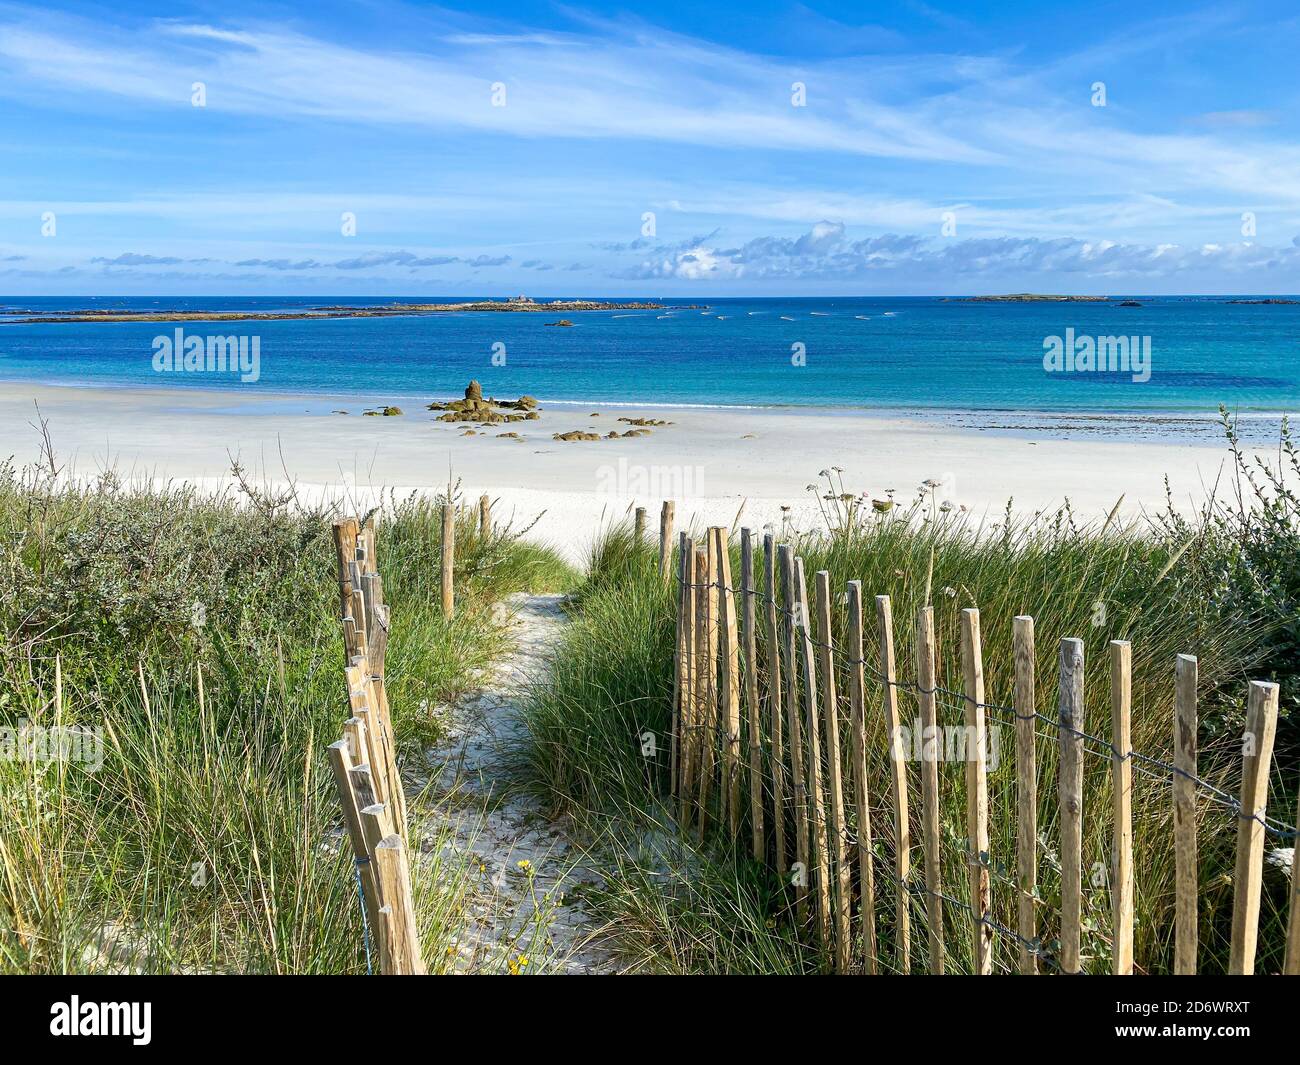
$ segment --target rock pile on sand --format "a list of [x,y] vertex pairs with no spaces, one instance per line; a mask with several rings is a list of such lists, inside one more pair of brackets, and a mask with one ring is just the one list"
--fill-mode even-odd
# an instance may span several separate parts
[[552,439],[559,441],[594,441],[646,436],[650,434],[650,430],[638,428],[625,431],[621,434],[615,430],[611,430],[603,436],[599,433],[582,430],[574,430],[562,433],[552,433]]
[[535,397],[524,395],[515,400],[497,400],[493,398],[484,398],[480,383],[472,379],[465,390],[463,399],[444,404],[435,402],[428,405],[427,409],[431,411],[444,411],[437,420],[445,422],[469,422],[483,424],[493,424],[540,419]]

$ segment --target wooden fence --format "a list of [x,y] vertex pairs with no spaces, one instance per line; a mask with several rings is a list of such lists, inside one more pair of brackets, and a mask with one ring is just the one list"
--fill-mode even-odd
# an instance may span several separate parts
[[[1277,685],[1251,681],[1239,798],[1197,777],[1196,658],[1179,655],[1174,670],[1173,764],[1131,750],[1131,646],[1122,640],[1109,643],[1111,737],[1091,736],[1084,727],[1084,643],[1075,637],[1060,640],[1056,715],[1040,714],[1033,617],[1016,617],[1013,625],[1014,697],[1011,707],[986,702],[979,610],[965,609],[959,618],[963,691],[949,691],[936,681],[934,608],[924,605],[914,620],[916,677],[897,676],[894,621],[889,596],[876,595],[871,627],[858,580],[840,590],[847,617],[843,647],[832,637],[832,589],[828,572],[817,572],[810,599],[802,559],[766,534],[759,567],[752,530],[740,529],[740,580],[733,578],[728,529],[714,526],[701,543],[680,532],[676,558],[676,633],[670,771],[680,830],[702,839],[712,830],[746,842],[754,858],[786,878],[799,920],[814,912],[817,938],[827,969],[911,972],[914,910],[923,913],[929,971],[943,974],[952,951],[945,948],[945,906],[968,921],[970,971],[993,973],[996,935],[1015,944],[1020,973],[1081,972],[1084,772],[1088,755],[1105,758],[1113,781],[1110,932],[1113,973],[1134,973],[1133,765],[1170,780],[1175,864],[1175,973],[1197,971],[1198,886],[1196,801],[1209,796],[1238,818],[1229,972],[1254,972],[1266,834],[1295,839],[1295,829],[1267,816],[1267,784],[1278,711]],[[999,806],[1016,810],[1014,871],[995,879],[1016,895],[1014,928],[995,920],[989,834],[989,714],[1014,724],[1015,795],[997,795]],[[1059,946],[1049,950],[1040,927],[1037,742],[1042,724],[1057,750],[1057,811],[1060,846]],[[965,795],[962,887],[944,889],[938,704],[962,713]],[[920,726],[920,870],[913,870],[912,807],[899,692],[916,701]],[[1284,971],[1300,974],[1300,872],[1293,861]],[[884,862],[873,841],[870,798],[877,787],[886,792],[892,855]],[[887,780],[870,779],[868,744],[882,723],[887,745]],[[892,949],[885,958],[876,916],[882,886],[892,897]],[[665,503],[660,529],[661,573],[671,581],[672,509]],[[867,720],[877,695],[884,721]],[[1169,840],[1146,839],[1145,846],[1168,846]]]
[[385,974],[425,974],[414,910],[408,852],[405,796],[399,772],[384,675],[390,611],[384,602],[382,580],[376,568],[376,540],[373,519],[363,524],[350,517],[333,524],[338,563],[340,605],[346,657],[344,673],[351,715],[343,724],[343,739],[329,746],[330,759],[355,860],[369,956],[372,939],[377,947],[380,971]]

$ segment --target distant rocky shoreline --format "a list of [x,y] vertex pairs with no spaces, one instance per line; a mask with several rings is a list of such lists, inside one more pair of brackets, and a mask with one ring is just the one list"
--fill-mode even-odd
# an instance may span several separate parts
[[670,305],[646,301],[618,302],[575,300],[536,301],[525,298],[457,303],[397,304],[373,307],[325,306],[293,311],[265,312],[239,311],[138,311],[126,309],[95,309],[38,313],[16,308],[5,308],[4,313],[14,316],[9,320],[14,324],[46,324],[64,322],[118,322],[259,321],[364,318],[484,312],[513,313],[545,313],[599,311],[707,309],[707,305]]
[[1021,293],[1014,294],[986,295],[949,298],[957,302],[1109,302],[1114,298],[1110,296],[1084,295],[1064,295]]

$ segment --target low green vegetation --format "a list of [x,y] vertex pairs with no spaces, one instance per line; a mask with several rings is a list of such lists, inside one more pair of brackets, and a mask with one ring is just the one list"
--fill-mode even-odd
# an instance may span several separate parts
[[[940,686],[961,692],[960,611],[977,606],[982,616],[986,702],[1009,705],[1013,696],[1012,618],[1023,613],[1036,617],[1039,712],[1055,715],[1058,642],[1066,636],[1084,639],[1087,663],[1086,731],[1110,740],[1108,641],[1132,641],[1134,749],[1162,760],[1172,759],[1173,667],[1177,653],[1196,654],[1200,670],[1200,775],[1236,794],[1247,680],[1272,679],[1282,684],[1282,712],[1272,785],[1274,815],[1293,824],[1299,771],[1296,741],[1297,536],[1297,498],[1286,489],[1300,473],[1287,439],[1284,469],[1261,467],[1238,455],[1236,486],[1191,519],[1170,511],[1150,521],[1078,523],[1070,509],[976,525],[937,505],[926,488],[913,505],[881,510],[845,492],[837,470],[814,488],[824,511],[819,530],[772,529],[804,559],[811,594],[814,572],[828,569],[835,594],[831,632],[838,647],[846,636],[842,591],[847,580],[862,580],[867,611],[868,737],[881,962],[885,972],[896,965],[894,835],[880,685],[870,675],[879,663],[872,595],[892,597],[899,679],[915,679],[914,618],[922,603],[934,606]],[[658,578],[653,551],[622,526],[610,530],[594,550],[589,575],[575,595],[575,618],[527,709],[532,744],[519,770],[532,786],[575,817],[609,865],[611,875],[592,901],[634,966],[666,972],[799,972],[819,967],[813,933],[794,920],[790,894],[776,876],[750,859],[747,828],[738,842],[712,831],[701,844],[680,840],[667,794],[675,612],[673,591]],[[1137,762],[1134,775],[1138,966],[1168,972],[1172,963],[1173,859],[1169,776],[1158,767]],[[1084,959],[1090,971],[1106,972],[1110,962],[1111,777],[1106,749],[1091,743],[1085,760]],[[1226,966],[1237,817],[1208,799],[1200,803],[1202,966],[1220,972]],[[994,917],[1015,928],[1015,722],[990,710],[998,758],[989,778]],[[1058,932],[1059,882],[1055,729],[1038,722],[1040,932],[1048,953]],[[964,762],[940,763],[944,891],[966,898]],[[1278,971],[1285,928],[1286,882],[1272,872],[1265,879],[1258,972]],[[968,915],[950,906],[944,916],[949,971],[968,969],[971,934]],[[924,899],[913,900],[912,966],[927,967]],[[915,865],[920,865],[920,764],[909,763]],[[1015,970],[1016,943],[996,936],[997,970]],[[962,724],[960,700],[940,696],[940,725]],[[900,719],[915,729],[918,709],[914,692],[901,690]],[[645,755],[647,733],[660,738],[652,758]],[[731,561],[739,583],[739,549]]]
[[[251,486],[214,499],[180,487],[141,490],[106,474],[92,484],[66,485],[49,452],[40,470],[0,466],[0,736],[7,746],[0,762],[0,973],[112,972],[356,973],[367,967],[354,873],[324,749],[339,738],[347,711],[330,513]],[[398,740],[409,750],[438,734],[435,706],[468,688],[506,643],[501,598],[515,591],[564,588],[574,575],[551,551],[521,543],[515,529],[480,538],[468,510],[458,524],[457,615],[450,624],[442,618],[438,596],[439,501],[393,500],[380,523],[379,562],[394,621],[388,653],[388,675]],[[443,965],[461,924],[462,872],[437,838],[416,839],[415,896],[430,971]],[[25,757],[29,746],[61,735],[71,758]],[[421,798],[411,798],[412,823],[417,828]]]

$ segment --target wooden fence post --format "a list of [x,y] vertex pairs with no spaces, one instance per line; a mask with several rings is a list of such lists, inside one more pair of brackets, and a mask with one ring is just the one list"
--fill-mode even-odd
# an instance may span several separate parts
[[829,804],[830,855],[834,862],[835,892],[833,902],[833,912],[835,935],[834,954],[836,972],[848,972],[851,951],[850,909],[851,905],[851,876],[843,796],[842,767],[839,739],[838,693],[836,684],[829,571],[822,570],[815,574],[815,590],[818,613],[819,653],[821,677],[824,734],[827,765],[827,789]]
[[1074,974],[1080,972],[1081,922],[1083,740],[1081,735],[1084,725],[1084,645],[1081,639],[1063,638],[1060,645],[1059,714],[1059,739],[1060,749],[1059,786],[1061,853],[1061,967],[1065,973]]
[[480,539],[484,541],[490,540],[492,531],[491,512],[491,500],[487,494],[482,494],[479,500],[479,531]]
[[1198,662],[1195,656],[1177,655],[1175,669],[1176,691],[1174,737],[1174,772],[1172,779],[1173,818],[1175,857],[1175,975],[1195,975],[1198,963],[1198,851],[1196,809],[1196,792],[1198,725],[1197,696]]
[[722,653],[719,686],[722,705],[720,712],[725,724],[721,797],[732,839],[740,835],[740,677],[737,620],[728,541],[728,529],[716,526],[713,530],[718,575],[717,586],[719,641]]
[[347,687],[351,714],[364,722],[364,728],[358,732],[364,739],[367,748],[363,762],[367,765],[372,776],[376,800],[381,803],[389,802],[393,779],[390,738],[385,734],[384,726],[372,704],[368,670],[363,657],[345,670],[345,682]]
[[647,512],[645,507],[636,507],[634,515],[634,536],[635,542],[639,545],[644,542],[647,516]]
[[797,917],[801,923],[806,920],[809,877],[811,872],[809,854],[808,800],[802,738],[803,729],[799,711],[798,662],[796,655],[796,622],[799,608],[795,588],[793,547],[783,544],[778,547],[783,594],[784,609],[781,628],[786,686],[785,693],[788,730],[787,743],[791,757],[792,796],[795,816],[796,854],[793,879],[796,890]]
[[338,578],[340,601],[340,617],[350,616],[353,589],[351,583],[351,563],[355,558],[359,529],[359,523],[355,517],[337,519],[333,524],[333,534],[338,565]]
[[875,917],[875,893],[873,859],[873,843],[870,809],[865,710],[866,696],[864,669],[864,627],[861,581],[849,581],[847,585],[848,630],[846,651],[849,670],[853,744],[852,757],[858,830],[858,853],[860,904],[860,916],[867,974],[878,974],[878,947]]
[[1229,971],[1233,975],[1254,975],[1263,869],[1263,851],[1265,840],[1264,818],[1267,806],[1268,786],[1278,713],[1278,684],[1251,681],[1249,691],[1246,729],[1243,739],[1242,777],[1234,886],[1234,899]]
[[941,843],[938,766],[941,739],[937,723],[936,698],[935,638],[933,608],[926,604],[918,610],[916,628],[916,649],[918,693],[921,731],[921,762],[923,805],[923,832],[925,851],[926,912],[931,974],[943,975],[945,971],[945,957],[940,853]]
[[[378,866],[374,859],[374,851],[382,840],[391,834],[392,826],[385,804],[381,802],[367,804],[360,809],[360,817],[369,863],[373,868],[378,900],[377,922],[372,929],[372,938],[378,957],[380,974],[394,974],[397,959],[393,951],[394,944],[391,935],[391,924],[385,921],[384,908],[389,901],[385,896],[385,886],[380,878]],[[354,769],[352,775],[360,803],[364,801],[366,775]]]
[[441,605],[444,618],[450,621],[454,612],[454,590],[453,586],[455,535],[455,505],[449,501],[443,505],[442,512],[441,561]]
[[384,904],[380,916],[381,956],[389,957],[390,967],[386,972],[392,975],[424,975],[426,970],[421,952],[414,909],[409,864],[404,844],[400,836],[393,834],[386,837],[375,846],[372,856]]
[[365,560],[364,573],[377,573],[376,526],[376,516],[372,513],[360,527],[358,535],[358,546],[359,556]]
[[[378,805],[374,784],[374,778],[369,765],[363,764],[353,765],[348,772],[349,779],[354,793],[359,814],[364,812],[369,807]],[[366,852],[368,855],[370,843],[369,838],[365,836],[363,819],[363,837],[366,843]]]
[[752,849],[755,861],[762,863],[765,856],[762,738],[757,666],[756,605],[755,601],[753,536],[750,528],[741,528],[741,588],[742,602],[741,621],[744,655],[745,692],[749,736],[748,753]]
[[674,501],[664,501],[661,507],[660,526],[659,570],[662,579],[667,583],[671,576],[672,541],[674,530],[675,506]]
[[1016,740],[1016,768],[1018,932],[1023,941],[1019,948],[1019,972],[1024,975],[1038,974],[1037,954],[1027,945],[1038,939],[1036,902],[1037,886],[1037,812],[1035,722],[1036,705],[1035,674],[1036,670],[1034,618],[1022,614],[1013,620],[1013,634],[1015,677],[1014,701]]
[[766,600],[766,655],[769,715],[768,722],[771,745],[771,775],[776,869],[783,878],[788,874],[788,854],[786,836],[784,725],[782,717],[782,679],[777,611],[776,560],[775,543],[772,533],[764,535],[764,584]]
[[716,630],[714,626],[714,609],[716,602],[716,556],[713,536],[707,534],[705,550],[697,550],[697,606],[696,657],[698,666],[696,731],[699,738],[697,767],[698,777],[697,803],[698,839],[703,840],[708,820],[708,805],[713,777],[718,726],[718,713],[716,679],[717,661]]
[[988,806],[986,773],[987,729],[984,712],[984,684],[979,610],[968,608],[961,611],[962,658],[965,693],[964,705],[968,844],[973,853],[968,855],[970,895],[974,924],[974,950],[975,972],[981,975],[991,974],[993,967],[993,930],[987,922],[991,917],[990,847],[988,829]]
[[362,827],[357,799],[350,774],[353,767],[353,753],[348,739],[343,739],[329,746],[329,758],[344,817],[344,824],[347,831],[361,888],[361,900],[367,925],[372,936],[377,935],[379,920],[379,897]]
[[[352,591],[352,598],[348,615],[355,621],[355,643],[356,653],[364,656],[368,651],[370,624],[367,614],[363,580],[363,562],[355,559],[349,564],[350,576],[349,585]],[[347,634],[345,629],[345,639]]]
[[682,533],[679,548],[682,554],[681,568],[683,575],[681,632],[682,662],[682,686],[680,695],[679,732],[678,745],[679,751],[678,816],[680,832],[685,833],[689,830],[696,749],[697,678],[695,585],[697,553],[693,541],[686,533]]
[[811,604],[807,593],[803,559],[796,557],[794,562],[797,603],[796,614],[800,643],[804,685],[804,700],[807,741],[807,764],[809,815],[815,852],[813,856],[816,869],[816,900],[819,930],[823,952],[830,953],[834,939],[831,912],[830,887],[830,861],[825,803],[822,782],[821,731],[819,717],[816,656],[811,631]]
[[889,755],[895,832],[895,872],[897,895],[896,924],[896,943],[897,967],[902,974],[910,974],[910,907],[911,839],[905,754],[898,705],[891,600],[886,594],[875,597],[882,680],[882,694]]
[[681,706],[684,688],[683,683],[685,654],[684,641],[683,612],[685,549],[678,555],[678,570],[675,588],[676,598],[674,658],[674,676],[671,709],[670,740],[670,796],[675,799],[679,795]]
[[1113,763],[1113,849],[1112,860],[1113,974],[1132,975],[1134,938],[1134,879],[1132,805],[1131,719],[1131,646],[1129,641],[1110,642],[1111,664],[1111,695]]

